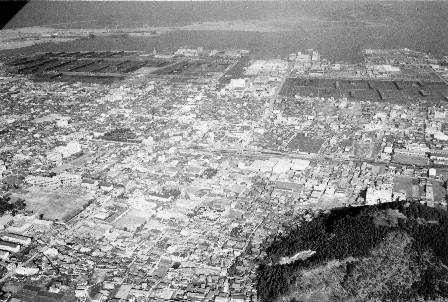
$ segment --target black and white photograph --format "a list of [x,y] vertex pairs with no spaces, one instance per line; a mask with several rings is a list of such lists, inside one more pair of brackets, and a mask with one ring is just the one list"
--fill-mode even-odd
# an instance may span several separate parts
[[0,0],[0,302],[448,302],[448,1],[312,0],[120,0]]

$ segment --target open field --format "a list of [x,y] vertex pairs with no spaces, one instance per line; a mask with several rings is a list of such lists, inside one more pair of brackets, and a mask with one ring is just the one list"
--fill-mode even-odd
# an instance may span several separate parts
[[114,224],[115,227],[120,229],[124,229],[125,228],[130,231],[135,231],[135,229],[142,225],[146,222],[146,220],[150,218],[150,215],[146,213],[139,210],[133,209],[129,211],[123,216],[117,220]]
[[309,137],[302,134],[296,134],[293,139],[288,143],[287,148],[292,151],[296,151],[300,152],[317,154],[325,141],[324,139],[320,138]]
[[43,214],[45,219],[54,220],[63,220],[71,215],[75,212],[83,208],[83,205],[88,203],[89,198],[88,196],[72,195],[61,194],[57,193],[37,192],[30,192],[20,197],[26,200],[26,209],[34,212],[39,214]]

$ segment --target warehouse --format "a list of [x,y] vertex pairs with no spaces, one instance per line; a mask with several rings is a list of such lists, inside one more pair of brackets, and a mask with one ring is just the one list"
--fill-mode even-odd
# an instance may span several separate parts
[[7,260],[9,257],[10,253],[7,251],[0,250],[0,259],[5,260]]
[[21,246],[18,244],[10,242],[2,241],[0,241],[0,250],[8,251],[11,252],[15,253],[19,252]]
[[9,233],[5,233],[7,234],[2,234],[2,236],[0,237],[2,240],[18,244],[23,245],[29,245],[31,242],[31,238],[26,236],[15,234]]

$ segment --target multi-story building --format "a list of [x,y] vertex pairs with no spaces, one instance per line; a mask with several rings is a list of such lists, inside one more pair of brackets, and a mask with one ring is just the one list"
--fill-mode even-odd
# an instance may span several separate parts
[[4,241],[0,241],[0,250],[8,251],[14,253],[15,253],[19,252],[21,247],[20,244]]
[[1,235],[1,237],[0,238],[5,241],[14,243],[22,245],[29,245],[31,242],[31,238],[26,236],[21,235],[17,234],[8,233]]

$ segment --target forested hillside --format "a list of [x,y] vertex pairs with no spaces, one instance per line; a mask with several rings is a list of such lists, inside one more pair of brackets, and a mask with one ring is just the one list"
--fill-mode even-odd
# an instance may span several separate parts
[[[267,256],[259,266],[257,290],[261,301],[413,301],[418,299],[429,300],[448,296],[448,216],[446,210],[433,208],[417,203],[396,202],[374,206],[333,210],[330,214],[323,214],[309,222],[303,222],[299,225],[291,225],[286,235],[276,239],[266,248]],[[310,258],[283,265],[278,264],[281,257],[289,257],[305,250],[316,251]]]

